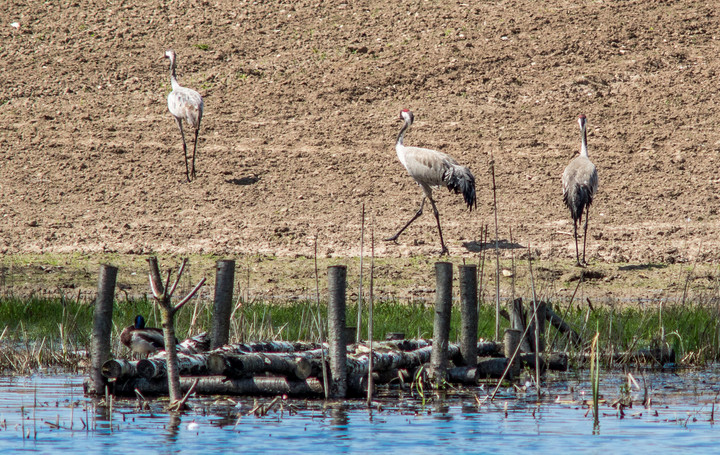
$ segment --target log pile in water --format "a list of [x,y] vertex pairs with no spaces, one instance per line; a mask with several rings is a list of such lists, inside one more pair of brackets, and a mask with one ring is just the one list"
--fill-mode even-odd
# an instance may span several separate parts
[[[201,334],[180,344],[181,348],[178,358],[180,374],[184,377],[181,387],[186,391],[193,378],[199,378],[197,393],[248,394],[270,395],[281,394],[314,396],[322,394],[323,354],[326,362],[329,358],[327,345],[322,346],[318,343],[292,342],[275,342],[245,343],[226,345],[211,351],[202,351],[208,347],[206,334]],[[431,362],[432,341],[418,339],[377,342],[373,344],[372,363],[375,384],[385,384],[395,381],[402,382],[413,377],[417,369]],[[167,374],[165,353],[161,352],[149,358],[137,361],[114,359],[103,364],[103,375],[111,379],[115,394],[133,394],[136,388],[145,394],[161,394],[167,391]],[[507,359],[502,356],[502,343],[478,341],[478,364],[475,368],[455,367],[449,373],[449,381],[464,384],[475,384],[481,378],[499,378],[507,365]],[[348,345],[347,366],[348,390],[355,395],[363,394],[366,389],[370,362],[370,352],[366,344]],[[457,366],[461,356],[459,344],[449,344],[448,356]]]

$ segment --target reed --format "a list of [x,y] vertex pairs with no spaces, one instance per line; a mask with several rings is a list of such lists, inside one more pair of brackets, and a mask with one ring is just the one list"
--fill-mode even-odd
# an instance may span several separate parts
[[[674,348],[679,363],[694,365],[720,360],[720,349],[717,298],[709,294],[705,298],[689,295],[684,304],[668,302],[660,309],[659,305],[642,302],[610,302],[603,304],[575,301],[569,302],[538,296],[538,300],[552,302],[560,315],[589,343],[595,333],[588,333],[587,327],[596,327],[604,350],[600,355],[604,362],[608,353],[660,347]],[[0,368],[16,372],[29,371],[44,366],[65,366],[76,371],[89,344],[92,325],[92,307],[86,299],[50,298],[33,297],[28,299],[6,297],[0,299]],[[312,299],[256,299],[238,298],[232,317],[230,341],[285,340],[319,341],[317,323],[326,321],[326,301]],[[374,340],[382,340],[388,332],[404,332],[408,338],[432,338],[433,309],[432,302],[418,299],[408,300],[375,297],[373,316]],[[119,333],[138,314],[145,315],[149,326],[160,326],[160,318],[147,298],[123,299],[115,303],[113,318],[113,352],[123,356],[130,352],[119,343]],[[181,339],[209,329],[212,317],[212,302],[197,298],[194,311],[180,313],[177,323],[177,336]],[[492,339],[495,331],[495,301],[479,304],[479,337]],[[545,333],[549,351],[581,352],[564,336],[559,334],[548,324]],[[451,321],[450,342],[458,342],[460,334],[460,313],[454,310]],[[357,303],[352,301],[348,303],[348,312],[357,312]],[[367,314],[362,317],[360,327],[367,326]],[[502,329],[509,327],[507,321],[501,320]]]
[[590,375],[592,395],[592,406],[594,421],[594,428],[597,429],[599,422],[599,386],[600,376],[599,372],[600,368],[600,353],[599,344],[600,332],[597,330],[591,344],[590,354]]

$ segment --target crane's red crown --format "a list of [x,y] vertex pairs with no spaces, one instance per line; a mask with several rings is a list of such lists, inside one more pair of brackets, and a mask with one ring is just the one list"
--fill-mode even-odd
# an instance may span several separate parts
[[409,117],[410,124],[411,123],[412,123],[414,119],[414,115],[413,114],[409,109],[405,108],[406,109],[402,109],[400,114],[399,118],[403,120],[406,120],[406,116]]

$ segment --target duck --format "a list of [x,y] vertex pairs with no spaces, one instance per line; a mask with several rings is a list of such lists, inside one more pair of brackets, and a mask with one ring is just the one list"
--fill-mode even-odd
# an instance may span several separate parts
[[148,356],[156,351],[165,349],[164,340],[164,335],[162,330],[158,328],[145,327],[145,318],[141,315],[137,315],[134,324],[124,328],[120,335],[120,341],[134,352]]

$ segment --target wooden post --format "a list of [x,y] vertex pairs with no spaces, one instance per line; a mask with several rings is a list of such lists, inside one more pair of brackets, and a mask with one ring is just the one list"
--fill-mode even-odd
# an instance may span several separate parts
[[547,304],[544,302],[537,302],[537,314],[536,316],[538,339],[537,351],[541,353],[545,351],[545,332],[547,313]]
[[461,315],[461,342],[460,340],[461,353],[464,365],[470,367],[475,367],[477,363],[478,314],[477,305],[477,267],[474,265],[459,265],[460,279]]
[[[518,330],[522,333],[525,333],[526,323],[526,316],[524,311],[522,298],[517,298],[511,303],[510,320],[512,329]],[[528,335],[520,340],[521,345],[520,352],[532,352],[531,346],[528,340],[529,339],[530,331],[528,331]]]
[[504,354],[509,363],[512,359],[512,363],[509,369],[510,377],[515,376],[520,373],[519,350],[517,355],[516,352],[517,350],[522,338],[523,332],[516,329],[506,329],[504,333],[504,340],[503,344]]
[[329,293],[328,310],[328,333],[331,379],[329,396],[335,398],[345,398],[347,394],[347,374],[346,370],[347,356],[345,335],[346,331],[346,266],[330,266],[328,270],[328,289]]
[[446,262],[435,262],[436,282],[436,293],[435,314],[433,332],[433,341],[431,359],[431,376],[437,388],[445,379],[447,374],[449,334],[451,317],[452,299],[452,263]]
[[229,337],[230,319],[232,310],[234,283],[235,260],[219,260],[216,264],[216,282],[214,296],[214,308],[212,321],[211,340],[211,349],[215,349],[229,343]]
[[118,268],[107,264],[103,264],[100,269],[97,295],[93,317],[93,331],[91,357],[91,393],[99,394],[103,394],[106,382],[102,374],[102,366],[110,358],[113,305],[117,274]]

